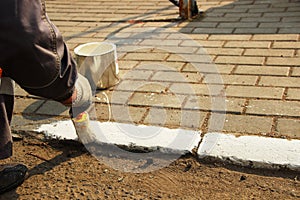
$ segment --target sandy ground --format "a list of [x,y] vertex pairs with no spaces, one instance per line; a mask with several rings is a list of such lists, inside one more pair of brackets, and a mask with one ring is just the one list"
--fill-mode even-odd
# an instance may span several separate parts
[[[161,169],[144,173],[132,173],[116,170],[100,162],[94,157],[90,155],[83,145],[73,141],[56,141],[58,140],[44,141],[39,139],[35,136],[27,137],[15,142],[14,147],[14,156],[4,162],[24,162],[29,168],[28,177],[23,184],[15,190],[3,194],[0,199],[118,199],[300,199],[300,188],[299,173],[288,171],[281,171],[259,170],[249,169],[217,163],[209,163],[198,160],[192,155],[187,155],[180,158],[172,163],[168,166]],[[120,164],[127,164],[135,161],[122,158],[117,158],[110,154],[109,159]]]

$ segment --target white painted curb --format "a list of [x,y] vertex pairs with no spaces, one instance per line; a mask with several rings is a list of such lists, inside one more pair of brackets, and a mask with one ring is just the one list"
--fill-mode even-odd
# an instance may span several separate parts
[[[172,129],[161,127],[155,126],[151,126],[128,124],[113,122],[108,122],[90,121],[90,127],[92,131],[96,136],[99,142],[116,145],[124,145],[130,147],[134,146],[139,147],[146,147],[152,149],[158,149],[163,152],[170,152],[184,154],[190,152],[197,147],[200,141],[201,137],[199,131],[195,131],[179,129]],[[64,139],[77,140],[77,137],[75,129],[71,120],[65,121],[60,121],[49,124],[44,124],[34,131],[43,133],[47,135],[46,136],[55,138]]]
[[[101,142],[112,144],[124,145],[129,147],[133,145],[141,147],[156,147],[162,151],[166,150],[183,153],[190,152],[201,143],[197,152],[200,159],[215,159],[243,166],[248,166],[256,168],[265,168],[276,169],[285,168],[293,170],[300,171],[300,140],[291,140],[275,138],[270,138],[258,136],[244,136],[236,137],[235,135],[219,133],[207,133],[201,142],[200,132],[196,131],[191,131],[179,129],[171,129],[160,127],[148,126],[142,125],[124,124],[112,122],[99,122],[95,121],[91,123],[96,133],[100,130],[101,134],[98,138]],[[77,136],[71,120],[66,121],[61,121],[50,124],[44,124],[34,131],[42,132],[51,137],[57,137],[63,139],[69,139],[76,140]]]
[[234,164],[245,166],[249,166],[259,168],[286,168],[294,170],[300,171],[300,140],[291,140],[275,138],[271,138],[256,136],[243,136],[237,137],[233,135],[229,134],[215,133],[207,133],[204,137],[202,141],[198,150],[198,154],[199,158],[213,158],[218,159],[222,161],[228,161]]

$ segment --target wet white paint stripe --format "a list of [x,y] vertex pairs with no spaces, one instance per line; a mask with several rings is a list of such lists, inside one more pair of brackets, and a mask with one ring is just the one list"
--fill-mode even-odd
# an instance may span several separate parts
[[[300,171],[300,140],[290,140],[275,138],[271,138],[255,136],[243,136],[237,137],[231,134],[215,133],[206,133],[198,149],[198,154],[199,158],[215,158],[222,161],[227,161],[244,166],[250,166],[260,168],[273,168],[284,167]],[[191,152],[193,148],[199,144],[200,140],[200,133],[196,131],[191,131],[179,129],[173,129],[151,126],[137,125],[108,122],[102,122],[92,121],[91,126],[100,141],[113,144],[117,144],[130,145],[134,144],[143,147],[160,147],[185,152]],[[50,124],[46,124],[42,125],[35,131],[42,132],[51,137],[57,137],[63,139],[77,139],[76,133],[71,120],[66,121],[61,121]]]
[[214,133],[207,133],[204,137],[202,142],[198,150],[198,154],[200,158],[204,158],[208,157],[220,159],[224,161],[231,161],[232,163],[239,164],[243,166],[250,166],[257,167],[272,168],[285,167],[291,169],[300,170],[300,140],[291,140],[275,138],[271,138],[256,136],[243,136],[237,137],[233,135],[228,134]]
[[[102,142],[111,144],[132,145],[144,147],[159,147],[171,150],[181,151],[186,153],[192,151],[192,149],[198,146],[201,137],[200,132],[180,129],[171,129],[162,127],[152,126],[139,125],[127,124],[112,122],[107,122],[91,121],[90,126],[93,132],[96,136],[98,140]],[[63,139],[69,139],[73,140],[77,139],[76,132],[71,120],[66,121],[60,121],[50,124],[44,124],[34,131],[45,133],[48,136]]]

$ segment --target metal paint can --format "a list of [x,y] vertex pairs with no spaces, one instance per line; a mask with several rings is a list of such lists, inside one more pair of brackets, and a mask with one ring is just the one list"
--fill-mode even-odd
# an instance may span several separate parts
[[119,70],[118,66],[117,57],[116,45],[112,43],[106,42],[92,42],[90,43],[82,44],[74,49],[75,54],[78,68],[78,72],[85,76],[89,81],[93,90],[100,89],[106,89],[115,85],[119,82]]

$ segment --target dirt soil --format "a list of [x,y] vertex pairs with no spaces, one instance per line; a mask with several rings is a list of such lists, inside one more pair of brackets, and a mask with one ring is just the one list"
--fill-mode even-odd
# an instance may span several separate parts
[[[74,141],[62,141],[52,140],[44,141],[33,137],[29,138],[27,137],[14,142],[14,156],[4,162],[21,162],[26,164],[29,168],[28,177],[22,185],[16,189],[0,196],[0,199],[112,199],[222,199],[300,199],[300,188],[299,173],[281,170],[258,170],[227,165],[219,163],[209,163],[198,160],[192,155],[186,155],[180,158],[168,166],[158,170],[146,173],[132,173],[115,170],[100,162],[86,151],[84,146]],[[120,163],[133,162],[125,159],[114,158],[111,155],[111,159],[115,159]]]

